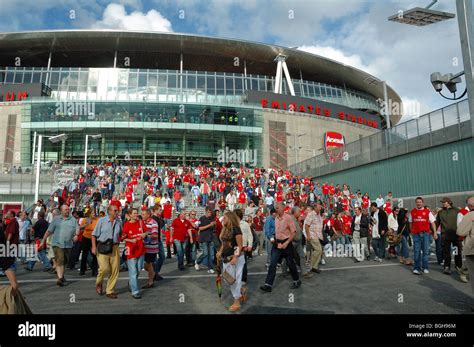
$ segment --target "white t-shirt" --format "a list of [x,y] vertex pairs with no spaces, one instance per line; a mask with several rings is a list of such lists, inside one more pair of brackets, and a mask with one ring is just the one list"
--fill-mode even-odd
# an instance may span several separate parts
[[379,211],[377,210],[372,217],[375,221],[375,224],[373,224],[372,229],[372,237],[376,239],[380,238],[380,235],[378,229],[379,217],[378,215]]
[[265,197],[265,204],[268,205],[273,205],[274,201],[274,198],[272,196],[269,196]]

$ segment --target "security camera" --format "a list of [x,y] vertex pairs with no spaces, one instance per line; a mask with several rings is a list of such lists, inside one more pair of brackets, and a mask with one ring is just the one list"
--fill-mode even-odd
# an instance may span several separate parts
[[437,72],[435,72],[431,74],[431,83],[436,91],[436,92],[440,92],[442,89],[444,81],[443,82],[443,77],[444,77],[441,73]]
[[455,78],[454,79],[452,74],[448,74],[449,78],[449,82],[445,83],[446,86],[451,93],[455,93],[457,90],[456,84],[461,82],[461,78],[459,77]]

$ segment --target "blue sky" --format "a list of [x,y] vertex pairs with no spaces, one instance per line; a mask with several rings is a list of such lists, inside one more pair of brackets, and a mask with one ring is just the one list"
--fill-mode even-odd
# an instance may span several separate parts
[[[452,102],[443,99],[434,91],[429,81],[430,72],[455,73],[463,70],[457,23],[455,19],[425,27],[408,26],[387,21],[388,16],[413,7],[424,7],[431,1],[407,0],[228,0],[24,0],[21,6],[9,0],[0,0],[0,31],[42,30],[47,29],[90,29],[94,28],[113,29],[181,32],[221,37],[229,37],[294,47],[339,61],[366,71],[383,80],[395,89],[407,105],[417,106],[422,113],[447,105]],[[432,9],[456,13],[454,0],[440,0]],[[464,91],[464,83],[457,90]]]

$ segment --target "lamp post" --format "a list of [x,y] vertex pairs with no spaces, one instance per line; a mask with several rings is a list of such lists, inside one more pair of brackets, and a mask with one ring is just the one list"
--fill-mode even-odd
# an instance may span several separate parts
[[[457,17],[460,37],[460,41],[464,67],[464,73],[468,98],[468,104],[471,115],[474,115],[474,54],[473,50],[474,44],[474,25],[472,13],[474,4],[472,0],[456,0]],[[430,25],[442,21],[448,20],[456,17],[456,14],[438,11],[434,11],[430,9],[438,0],[434,0],[425,8],[416,7],[406,11],[399,11],[398,15],[389,16],[388,20],[405,24],[420,26]],[[444,82],[445,84],[452,82],[452,78],[460,77],[461,72]],[[474,117],[471,116],[471,124],[472,133],[474,134]],[[449,85],[445,85],[447,86],[449,90]]]
[[147,151],[145,152],[149,154],[154,154],[154,168],[156,168],[157,154],[157,152],[153,152]]
[[85,138],[85,142],[84,167],[84,171],[82,172],[86,173],[87,167],[88,148],[88,138],[90,137],[94,139],[97,139],[102,137],[102,135],[100,134],[93,135],[89,135],[87,134]]
[[39,195],[40,174],[41,162],[41,157],[42,147],[43,137],[45,137],[49,139],[52,143],[55,143],[66,140],[67,136],[67,135],[63,133],[64,134],[55,135],[53,136],[37,135],[38,139],[37,141],[38,143],[36,160],[36,167],[35,188],[35,202],[38,201]]

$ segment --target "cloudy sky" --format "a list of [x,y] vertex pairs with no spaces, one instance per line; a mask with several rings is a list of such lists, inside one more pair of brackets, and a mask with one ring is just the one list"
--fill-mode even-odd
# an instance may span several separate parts
[[[430,85],[430,72],[457,73],[463,68],[457,21],[453,19],[425,27],[419,27],[399,24],[387,21],[389,16],[414,7],[425,7],[431,1],[377,0],[114,0],[25,0],[20,7],[10,0],[0,0],[0,31],[11,31],[53,29],[87,29],[96,28],[191,33],[204,35],[242,39],[294,47],[339,61],[366,71],[383,80],[393,87],[407,104],[418,105],[422,114],[444,106],[453,102],[441,98]],[[455,13],[456,9],[454,0],[440,0],[432,9]],[[464,89],[463,82],[458,88],[461,93]],[[444,95],[452,96],[445,90]]]

